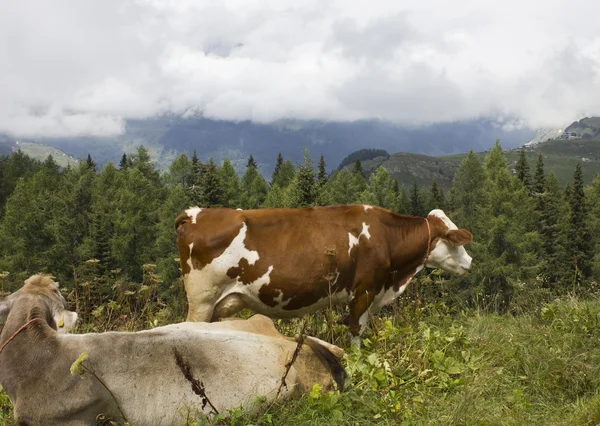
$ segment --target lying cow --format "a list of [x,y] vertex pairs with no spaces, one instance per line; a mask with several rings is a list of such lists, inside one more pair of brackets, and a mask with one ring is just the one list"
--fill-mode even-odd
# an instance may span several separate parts
[[440,210],[433,210],[427,218],[397,215],[387,210],[366,205],[340,205],[336,206],[295,209],[236,210],[189,208],[176,219],[179,257],[189,304],[188,321],[211,321],[230,316],[244,308],[273,317],[285,318],[302,316],[333,304],[349,302],[349,328],[354,344],[360,344],[360,336],[366,325],[369,312],[375,312],[390,303],[404,291],[412,277],[425,266],[462,274],[470,269],[471,259],[463,246],[473,239],[468,230],[460,229]]
[[[257,315],[248,320],[235,320],[216,323],[180,323],[140,332],[113,332],[76,335],[56,333],[58,329],[65,330],[74,325],[77,315],[65,309],[65,301],[54,282],[46,276],[37,275],[28,279],[21,289],[0,302],[0,321],[6,320],[0,336],[0,381],[14,405],[16,423],[31,425],[94,425],[97,418],[125,418],[134,425],[182,425],[186,419],[239,407],[257,408],[257,397],[263,396],[269,401],[307,391],[316,382],[326,388],[332,385],[332,370],[340,387],[344,373],[338,359],[344,354],[340,348],[309,337],[304,340],[306,344],[301,346],[278,333],[270,319]],[[83,352],[88,358],[73,365]],[[70,373],[71,367],[84,375]]]

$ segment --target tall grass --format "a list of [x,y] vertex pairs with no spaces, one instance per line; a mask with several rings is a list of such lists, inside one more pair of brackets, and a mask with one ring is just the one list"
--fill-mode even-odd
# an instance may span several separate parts
[[[365,332],[362,350],[348,348],[347,327],[340,325],[345,309],[335,308],[296,321],[275,321],[286,335],[295,335],[303,326],[306,332],[347,348],[345,362],[349,377],[346,392],[324,392],[316,385],[310,394],[296,400],[273,404],[265,411],[251,416],[238,409],[220,415],[215,420],[197,419],[187,424],[264,425],[300,424],[315,425],[367,425],[371,424],[408,425],[591,425],[600,423],[600,301],[565,297],[543,304],[544,294],[538,302],[504,315],[469,309],[449,308],[444,302],[423,300],[423,294],[408,295],[397,304],[372,318],[372,327]],[[172,312],[161,300],[161,288],[149,265],[143,283],[122,292],[122,299],[103,301],[88,313],[79,331],[117,329],[143,329],[181,320],[181,312]],[[13,425],[9,402],[5,393],[0,392],[0,424]],[[87,291],[82,291],[80,297],[86,297]]]

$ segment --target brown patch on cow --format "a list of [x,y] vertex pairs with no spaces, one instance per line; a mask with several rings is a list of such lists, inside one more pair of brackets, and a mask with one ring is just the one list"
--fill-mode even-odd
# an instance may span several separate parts
[[449,241],[452,245],[456,246],[460,246],[468,244],[472,241],[473,237],[471,233],[465,229],[459,229],[457,230],[449,230],[446,234],[445,239]]

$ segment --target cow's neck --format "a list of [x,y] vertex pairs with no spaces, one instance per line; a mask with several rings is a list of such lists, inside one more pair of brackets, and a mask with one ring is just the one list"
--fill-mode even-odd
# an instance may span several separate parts
[[[423,267],[428,253],[428,249],[434,236],[432,234],[433,230],[427,226],[427,222],[424,218],[410,217],[400,217],[398,225],[391,230],[391,270],[395,272],[397,280],[402,281],[413,276]],[[409,222],[410,226],[407,227],[405,222]]]
[[0,364],[1,368],[0,379],[4,380],[5,372],[17,369],[21,366],[30,366],[21,368],[26,376],[32,370],[31,366],[43,364],[42,357],[47,356],[51,358],[55,347],[55,334],[48,325],[53,321],[51,313],[46,303],[38,300],[33,301],[25,299],[17,301],[13,305],[0,335],[0,347],[4,346],[0,356]]

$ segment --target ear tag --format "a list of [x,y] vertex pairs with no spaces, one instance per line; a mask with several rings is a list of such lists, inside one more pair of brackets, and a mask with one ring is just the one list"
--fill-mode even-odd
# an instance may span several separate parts
[[64,327],[64,314],[61,314],[58,324],[59,329],[60,328]]

